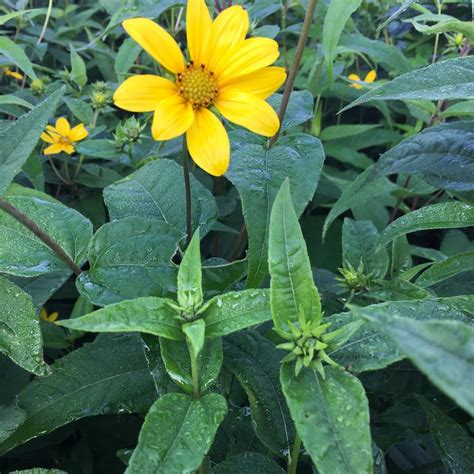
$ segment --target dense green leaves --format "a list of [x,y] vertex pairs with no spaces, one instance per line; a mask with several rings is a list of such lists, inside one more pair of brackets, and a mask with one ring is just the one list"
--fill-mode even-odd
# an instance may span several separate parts
[[257,472],[260,474],[284,474],[285,471],[272,460],[259,453],[249,452],[238,454],[230,457],[223,462],[213,467],[211,473],[214,474],[239,474],[244,473]]
[[[4,453],[26,441],[52,431],[76,419],[102,414],[144,412],[153,402],[157,395],[144,355],[145,348],[138,335],[119,335],[111,337],[101,337],[92,344],[88,344],[56,361],[52,367],[53,372],[50,376],[36,379],[20,392],[17,406],[25,412],[25,417],[15,431],[0,446],[0,452]],[[15,414],[16,405],[12,405],[10,413]]]
[[295,376],[293,367],[289,364],[283,364],[281,370],[281,385],[298,433],[302,440],[305,448],[309,452],[320,474],[354,474],[371,473],[373,464],[370,433],[368,404],[363,387],[357,378],[338,367],[330,367],[326,369],[327,378],[323,381],[314,369],[303,369],[299,376]]
[[227,405],[225,399],[219,394],[206,394],[202,399],[193,401],[185,395],[179,394],[167,394],[157,400],[148,413],[140,434],[138,444],[134,451],[126,472],[130,474],[140,474],[146,472],[169,474],[179,474],[196,470],[199,466],[210,447],[215,434],[227,411]]
[[268,227],[272,204],[279,189],[285,178],[289,176],[292,192],[293,203],[297,214],[300,215],[314,194],[319,178],[324,160],[324,154],[321,144],[318,139],[307,135],[299,134],[281,138],[274,147],[268,150],[263,145],[245,145],[234,152],[230,168],[226,175],[229,180],[235,185],[241,197],[244,215],[249,239],[248,262],[249,266],[247,287],[259,287],[268,271],[267,257],[268,251]]
[[44,375],[48,373],[48,368],[43,361],[42,348],[42,339],[38,317],[33,307],[31,297],[20,288],[4,278],[0,276],[0,352],[4,353],[20,366],[24,369],[37,375]]
[[395,343],[413,363],[423,371],[431,381],[473,416],[474,412],[474,382],[471,376],[474,366],[474,328],[460,321],[416,321],[392,315],[384,315],[370,316],[364,313],[364,317],[380,331],[390,337]]
[[[4,130],[0,131],[0,141],[2,145],[0,149],[0,165],[2,172],[0,176],[0,195],[3,195],[14,178],[29,157],[38,141],[41,134],[48,121],[54,113],[61,97],[64,93],[64,89],[62,88],[53,93],[29,112],[21,117]],[[0,38],[0,41],[7,40],[7,38]]]

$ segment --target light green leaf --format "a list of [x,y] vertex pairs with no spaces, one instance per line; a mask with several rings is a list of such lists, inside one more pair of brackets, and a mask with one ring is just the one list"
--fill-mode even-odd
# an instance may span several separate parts
[[463,253],[450,257],[440,262],[435,263],[420,275],[416,281],[417,284],[425,287],[429,287],[441,281],[443,281],[456,275],[464,272],[474,270],[474,252],[466,252],[468,253]]
[[430,205],[409,213],[397,219],[384,230],[379,239],[378,246],[381,247],[398,237],[405,234],[421,230],[453,228],[474,226],[474,206],[455,201],[450,202]]
[[254,325],[263,323],[270,320],[271,316],[269,300],[269,291],[265,289],[258,290],[246,290],[238,292],[229,292],[215,297],[208,303],[206,303],[206,310],[203,315],[206,322],[206,337],[212,338],[227,335]]
[[125,301],[110,305],[84,316],[77,318],[65,320],[60,320],[56,324],[72,329],[93,332],[142,332],[159,336],[175,340],[183,340],[184,336],[181,330],[181,324],[176,318],[176,312],[170,305],[173,301],[155,297],[142,297]]
[[126,474],[140,474],[147,472],[158,474],[180,474],[194,471],[198,468],[211,445],[217,430],[227,412],[227,402],[221,395],[214,393],[206,395],[199,400],[191,400],[188,396],[176,393],[165,395],[155,402],[148,413],[139,436],[138,444],[134,451],[127,469]]
[[34,108],[34,107],[31,103],[12,94],[5,94],[1,96],[0,97],[0,105],[6,104],[10,104],[17,105],[24,107],[30,110]]
[[279,378],[280,360],[286,354],[276,348],[272,343],[255,331],[247,331],[234,334],[224,339],[225,366],[236,376],[246,392],[250,403],[251,416],[255,431],[260,440],[274,453],[280,456],[291,449],[295,433],[288,409],[280,385]]
[[5,354],[21,367],[26,370],[37,375],[46,375],[48,372],[48,367],[43,360],[43,356],[42,337],[39,322],[39,318],[34,309],[30,296],[17,286],[0,276],[0,351]]
[[380,127],[382,125],[364,124],[356,124],[352,125],[335,125],[329,126],[323,129],[319,137],[323,142],[328,141],[338,140],[343,138],[347,138],[363,133],[367,132],[376,128]]
[[204,319],[199,319],[182,325],[182,330],[185,335],[190,351],[192,351],[194,358],[196,358],[204,347],[205,339],[206,325]]
[[2,36],[4,37],[0,37],[0,53],[10,59],[27,75],[32,79],[36,79],[37,77],[33,69],[33,65],[25,53],[24,50],[9,38],[6,36]]
[[140,46],[131,38],[127,38],[122,44],[118,50],[115,60],[114,67],[115,71],[119,77],[126,74],[130,69],[136,60],[138,56],[142,50]]
[[81,89],[85,86],[87,82],[87,69],[83,59],[81,57],[76,51],[72,45],[70,47],[70,59],[72,71],[72,79]]
[[[82,99],[66,98],[65,102],[70,111],[74,114],[75,117],[85,124],[90,124],[93,120],[94,111],[90,105]],[[80,150],[78,146],[82,147],[84,142],[79,142],[76,147],[77,153],[81,153],[87,154]],[[112,147],[117,155],[117,150],[115,146]]]
[[[93,344],[88,344],[57,360],[52,366],[53,371],[50,376],[36,379],[18,394],[18,406],[26,412],[24,420],[14,433],[0,445],[0,453],[2,454],[27,441],[53,431],[57,428],[80,418],[103,414],[145,412],[156,398],[157,394],[144,354],[145,350],[143,343],[137,334],[98,337]],[[15,404],[9,409],[17,409]]]
[[433,100],[474,99],[474,83],[471,79],[474,72],[474,56],[450,59],[404,74],[368,92],[344,108],[341,112],[364,103],[375,100],[414,100],[418,99]]
[[321,304],[318,291],[313,281],[312,271],[305,243],[297,217],[293,207],[290,194],[289,181],[285,180],[274,202],[270,220],[269,253],[269,263],[271,279],[270,294],[272,317],[276,328],[289,332],[288,322],[296,323],[301,312],[301,318],[307,321],[311,320],[315,321],[321,319]]
[[460,33],[464,36],[468,38],[472,42],[474,42],[474,26],[472,21],[461,21],[457,19],[442,21],[435,25],[430,26],[428,25],[424,25],[416,21],[411,21],[416,30],[422,33],[431,34],[437,34],[447,32],[455,32]]
[[[48,98],[41,102],[32,110],[15,121],[7,128],[0,133],[0,141],[2,145],[0,148],[0,167],[2,171],[0,175],[0,197],[5,191],[29,157],[37,143],[49,119],[53,116],[60,99],[64,94],[64,87],[52,93]],[[1,41],[8,38],[0,38]]]
[[187,311],[192,312],[200,307],[203,302],[202,277],[199,228],[194,234],[187,248],[179,268],[177,280],[177,297],[179,306]]
[[447,395],[453,399],[472,416],[474,415],[474,381],[472,375],[474,368],[474,328],[460,321],[416,321],[392,315],[384,315],[370,316],[366,313],[362,313],[363,317],[376,327],[379,331],[388,336],[400,349],[428,378],[435,385]]
[[295,376],[294,366],[283,363],[280,376],[282,388],[298,433],[318,470],[322,474],[353,474],[372,473],[373,466],[368,403],[363,387],[359,380],[339,367],[325,367],[326,379],[322,380],[315,370],[304,368],[299,376]]

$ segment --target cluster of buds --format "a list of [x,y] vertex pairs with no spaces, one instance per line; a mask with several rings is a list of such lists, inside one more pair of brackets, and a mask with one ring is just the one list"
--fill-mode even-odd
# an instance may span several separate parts
[[361,261],[357,269],[357,271],[347,260],[343,262],[343,267],[338,269],[342,277],[336,277],[336,280],[340,282],[341,285],[347,288],[352,291],[358,292],[367,290],[371,287],[375,280],[373,273],[365,274],[363,262]]
[[142,123],[133,116],[123,122],[120,122],[117,126],[114,135],[114,141],[116,145],[119,150],[123,150],[126,145],[130,145],[137,142],[140,143],[141,138],[145,135],[142,134],[146,126],[146,123]]
[[102,109],[106,107],[110,103],[112,99],[110,90],[107,83],[103,81],[97,81],[93,86],[93,91],[91,95],[91,100],[92,106],[96,109]]
[[45,86],[45,82],[43,78],[36,78],[31,82],[30,87],[34,95],[38,96],[42,96],[46,90]]

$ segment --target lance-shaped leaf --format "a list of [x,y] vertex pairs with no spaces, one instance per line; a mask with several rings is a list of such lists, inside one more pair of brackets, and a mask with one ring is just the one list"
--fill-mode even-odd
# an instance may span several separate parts
[[38,317],[33,306],[31,297],[20,288],[4,278],[0,276],[0,352],[4,353],[22,368],[37,375],[44,375],[48,373],[48,368],[43,360],[42,337]]
[[327,367],[324,381],[315,370],[305,368],[297,377],[291,364],[282,364],[280,377],[282,388],[298,433],[318,470],[322,474],[353,474],[372,473],[373,463],[369,422],[368,402],[362,385],[358,379],[339,367]]
[[37,78],[33,68],[33,65],[27,56],[22,48],[9,38],[6,36],[0,37],[0,53],[11,59],[19,68],[33,80]]
[[375,100],[413,100],[417,99],[430,100],[474,99],[474,87],[471,78],[474,71],[474,58],[470,56],[450,59],[399,76],[393,80],[368,92],[347,106],[343,111],[360,104]]
[[185,253],[179,268],[177,282],[177,298],[179,306],[184,310],[192,312],[200,307],[203,302],[202,275],[201,266],[200,239],[199,228],[194,234]]
[[285,180],[275,200],[271,214],[270,225],[269,250],[269,264],[271,279],[270,296],[272,315],[276,328],[289,332],[288,322],[297,322],[299,314],[303,319],[316,321],[321,318],[321,305],[319,295],[313,280],[312,272],[305,241],[291,200],[289,180]]
[[474,382],[472,375],[474,368],[474,328],[460,321],[417,321],[392,315],[380,315],[374,316],[362,313],[362,315],[381,332],[387,335],[400,349],[428,378],[435,385],[447,395],[452,398],[472,416],[474,415]]
[[[47,377],[37,378],[24,388],[18,395],[18,406],[26,413],[23,422],[0,446],[0,453],[2,454],[27,441],[50,432],[61,426],[83,417],[103,414],[145,412],[156,398],[157,394],[144,354],[145,348],[139,336],[135,334],[128,335],[100,336],[91,344],[87,344],[58,360],[52,366],[52,374]],[[11,409],[16,409],[17,405],[12,405]]]
[[172,308],[174,301],[155,297],[142,297],[107,306],[87,315],[77,318],[57,321],[56,324],[72,329],[93,332],[105,332],[109,333],[122,332],[142,332],[176,340],[183,340],[184,336],[181,329],[181,323],[176,319],[177,312]]
[[206,322],[206,337],[213,337],[223,336],[246,328],[255,325],[263,323],[271,319],[269,292],[266,288],[259,290],[246,290],[238,292],[230,292],[215,297],[206,304],[206,310],[203,315]]
[[433,264],[417,278],[416,283],[424,287],[428,287],[452,277],[460,273],[474,270],[474,252],[467,252],[449,257],[445,260]]
[[127,469],[126,474],[140,474],[147,472],[158,474],[181,474],[185,472],[192,472],[197,469],[210,448],[216,432],[219,426],[227,412],[227,402],[221,395],[214,393],[206,395],[199,400],[193,400],[184,394],[166,394],[154,403],[147,415],[139,436],[138,444],[134,451]]

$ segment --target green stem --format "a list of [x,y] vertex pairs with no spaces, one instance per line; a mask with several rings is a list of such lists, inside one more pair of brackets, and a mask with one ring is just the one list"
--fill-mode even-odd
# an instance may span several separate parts
[[[285,115],[289,100],[302,56],[304,51],[317,2],[317,0],[309,0],[300,37],[297,46],[293,62],[288,75],[284,90],[279,113],[280,128],[282,122]],[[279,129],[273,138],[271,138],[269,142],[269,148],[275,143],[278,138],[280,131]]]
[[190,357],[191,365],[191,370],[193,386],[193,393],[195,401],[200,399],[200,388],[199,371],[197,363],[197,359],[188,344],[188,348]]
[[90,126],[91,129],[95,128],[96,126],[97,121],[99,113],[99,109],[97,107],[94,112],[93,118],[91,123]]
[[191,239],[192,235],[191,217],[192,209],[192,201],[190,180],[189,165],[188,152],[185,138],[183,136],[183,169],[185,189],[186,209],[186,235],[187,233],[186,241],[186,245],[188,245]]
[[53,2],[53,0],[49,0],[45,19],[42,30],[36,44],[39,45],[42,41],[46,32],[52,10]]
[[301,439],[298,434],[296,434],[291,454],[290,463],[287,470],[288,474],[296,474],[299,456],[302,442],[301,443]]
[[75,181],[81,169],[84,160],[84,156],[85,155],[81,154],[78,161],[73,177],[73,181]]

